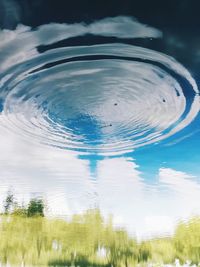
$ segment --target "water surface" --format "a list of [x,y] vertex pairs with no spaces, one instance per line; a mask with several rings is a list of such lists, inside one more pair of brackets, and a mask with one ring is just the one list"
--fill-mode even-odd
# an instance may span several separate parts
[[171,39],[160,28],[144,23],[133,16],[123,15],[99,19],[89,23],[49,23],[33,28],[19,23],[15,29],[1,29],[0,36],[0,144],[1,149],[0,160],[0,194],[3,201],[8,190],[12,190],[19,202],[27,202],[32,196],[43,196],[48,206],[47,215],[66,217],[97,206],[105,217],[112,213],[115,226],[124,227],[139,238],[172,234],[176,223],[182,219],[185,220],[191,216],[200,214],[199,151],[199,82],[192,68],[193,60],[189,64],[179,60],[167,49],[161,48]]

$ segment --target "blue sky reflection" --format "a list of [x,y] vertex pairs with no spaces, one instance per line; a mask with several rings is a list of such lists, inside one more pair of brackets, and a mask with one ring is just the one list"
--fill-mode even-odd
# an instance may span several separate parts
[[[41,26],[34,30],[19,24],[16,30],[2,30],[0,34],[1,42],[0,63],[0,149],[0,201],[3,201],[8,190],[12,189],[19,201],[26,203],[31,196],[42,195],[48,204],[48,215],[67,216],[82,212],[89,208],[99,207],[104,216],[113,214],[114,222],[117,226],[123,226],[140,238],[154,235],[171,234],[177,221],[200,213],[200,169],[199,165],[200,157],[198,149],[200,145],[199,132],[199,99],[198,88],[195,81],[188,70],[167,55],[145,48],[120,43],[106,46],[105,45],[53,49],[40,54],[38,50],[39,46],[52,44],[64,39],[80,36],[87,34],[122,38],[162,38],[162,31],[141,23],[134,18],[120,16],[113,18],[106,18],[87,25],[83,23],[69,24],[54,23]],[[93,56],[102,55],[102,59],[96,58],[63,63],[47,67],[55,58],[61,61],[73,57],[89,56],[91,51]],[[123,56],[124,49],[128,55],[133,51],[134,55],[132,61],[125,58],[114,58],[117,51]],[[185,80],[183,84],[177,76]]]

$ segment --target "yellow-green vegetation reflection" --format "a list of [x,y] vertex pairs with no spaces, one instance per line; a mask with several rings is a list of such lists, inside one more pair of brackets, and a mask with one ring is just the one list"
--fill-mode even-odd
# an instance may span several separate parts
[[178,258],[183,263],[189,259],[193,263],[198,264],[200,261],[200,218],[194,218],[186,223],[180,223],[177,227],[173,237],[160,238],[139,242],[128,234],[125,230],[114,228],[111,216],[108,220],[104,220],[98,209],[89,210],[81,215],[75,215],[69,220],[48,218],[44,216],[44,202],[40,199],[32,199],[27,206],[19,206],[14,200],[13,196],[9,194],[4,203],[4,211],[1,215],[0,228],[0,263],[5,265],[9,263],[14,266],[54,266],[109,266],[118,267],[138,266],[147,266],[148,263],[173,263]]

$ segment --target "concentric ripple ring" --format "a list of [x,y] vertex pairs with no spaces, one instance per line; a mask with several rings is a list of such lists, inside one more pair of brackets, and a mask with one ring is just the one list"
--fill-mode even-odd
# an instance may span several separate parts
[[1,74],[1,92],[3,92],[3,104],[2,113],[4,125],[24,138],[35,140],[47,145],[76,151],[96,153],[122,153],[143,146],[161,141],[183,129],[191,123],[199,112],[199,91],[196,83],[186,68],[167,55],[142,47],[123,44],[101,44],[102,45],[68,47],[52,49],[34,56],[30,59],[14,65]]

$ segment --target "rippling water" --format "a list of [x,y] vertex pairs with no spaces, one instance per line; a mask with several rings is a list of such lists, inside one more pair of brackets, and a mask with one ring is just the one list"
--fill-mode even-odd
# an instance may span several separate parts
[[[44,195],[53,214],[66,215],[75,213],[97,205],[106,214],[113,213],[116,225],[124,225],[141,236],[159,232],[171,232],[175,221],[200,211],[198,204],[200,187],[197,175],[198,171],[191,163],[198,162],[197,136],[179,144],[185,138],[200,131],[197,126],[200,103],[197,82],[187,67],[169,54],[154,48],[152,44],[155,40],[162,42],[162,32],[158,29],[143,24],[133,18],[120,16],[112,18],[107,18],[88,24],[81,23],[71,24],[52,23],[32,29],[21,24],[14,30],[1,30],[0,35],[1,42],[0,47],[0,104],[1,140],[2,154],[0,158],[2,174],[2,195],[10,188],[14,190],[19,199],[26,200],[32,194]],[[81,45],[68,45],[62,42],[86,35],[89,41]],[[96,43],[95,35],[105,38]],[[195,161],[187,159],[193,155]]]
[[2,101],[2,111],[5,118],[5,126],[29,139],[33,139],[51,146],[85,152],[102,153],[106,152],[112,155],[116,152],[122,153],[135,148],[160,141],[176,133],[188,125],[195,117],[199,110],[199,98],[198,89],[195,81],[184,67],[173,59],[166,55],[146,48],[114,43],[80,47],[55,48],[34,56],[26,62],[26,60],[11,67],[6,71],[2,79],[7,80],[0,86],[5,95]]

